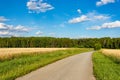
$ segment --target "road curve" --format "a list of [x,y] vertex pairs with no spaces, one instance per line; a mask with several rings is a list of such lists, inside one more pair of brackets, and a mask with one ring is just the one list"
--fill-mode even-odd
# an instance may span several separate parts
[[51,64],[39,69],[28,74],[22,77],[15,79],[18,80],[95,80],[93,76],[92,58],[92,53],[94,52],[87,52],[85,53],[84,53],[76,55],[63,59]]

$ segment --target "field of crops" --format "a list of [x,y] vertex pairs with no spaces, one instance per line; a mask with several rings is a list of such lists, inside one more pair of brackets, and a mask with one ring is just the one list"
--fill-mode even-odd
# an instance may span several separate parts
[[59,50],[64,50],[68,48],[0,48],[0,59],[13,58],[11,57],[17,56],[22,54],[26,54],[35,53],[36,51],[36,53],[40,52],[38,53],[49,52]]
[[115,58],[119,60],[120,60],[120,50],[118,49],[103,49],[101,50],[103,54],[110,57]]
[[[5,56],[3,60],[0,59],[0,80],[16,80],[14,79],[18,77],[26,74],[39,68],[51,63],[64,58],[70,56],[84,52],[92,51],[94,49],[86,48],[70,48],[68,49],[63,50],[57,49],[53,49],[51,50],[55,50],[57,51],[45,52],[43,53],[45,54],[38,54],[42,52],[37,52],[30,54],[29,53],[27,54],[25,53],[24,55],[24,53],[20,55],[19,54],[15,54],[17,55],[10,58],[6,58],[5,60]],[[49,51],[46,49],[44,50],[43,48],[44,51]],[[11,54],[13,55],[12,52]],[[14,50],[13,52],[15,52]]]
[[100,51],[98,51],[93,54],[93,62],[94,70],[94,74],[96,78],[96,80],[120,80],[120,50],[114,49],[103,49]]

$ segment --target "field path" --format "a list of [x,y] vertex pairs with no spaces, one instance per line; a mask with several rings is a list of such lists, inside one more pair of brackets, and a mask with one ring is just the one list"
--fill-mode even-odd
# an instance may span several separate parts
[[22,77],[15,79],[18,80],[95,80],[93,76],[92,61],[92,53],[94,52],[88,52],[84,53],[72,56],[58,61],[54,63],[48,65],[44,67],[30,73]]

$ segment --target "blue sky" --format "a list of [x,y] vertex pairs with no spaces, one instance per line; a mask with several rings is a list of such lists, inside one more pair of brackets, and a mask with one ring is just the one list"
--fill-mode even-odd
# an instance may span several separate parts
[[120,37],[120,1],[118,0],[72,0],[16,0],[0,0],[0,37],[19,36],[25,37],[38,36],[42,36],[59,37],[78,38],[101,37]]

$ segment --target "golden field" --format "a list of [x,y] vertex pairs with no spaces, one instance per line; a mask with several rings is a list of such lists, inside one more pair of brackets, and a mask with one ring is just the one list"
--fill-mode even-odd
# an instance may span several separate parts
[[38,52],[44,53],[42,52],[49,52],[59,50],[64,50],[68,48],[0,48],[0,59],[5,58],[11,57],[15,55],[22,54],[26,54]]
[[118,58],[120,58],[120,49],[102,49],[102,51],[101,49],[102,53],[108,56],[112,56]]

